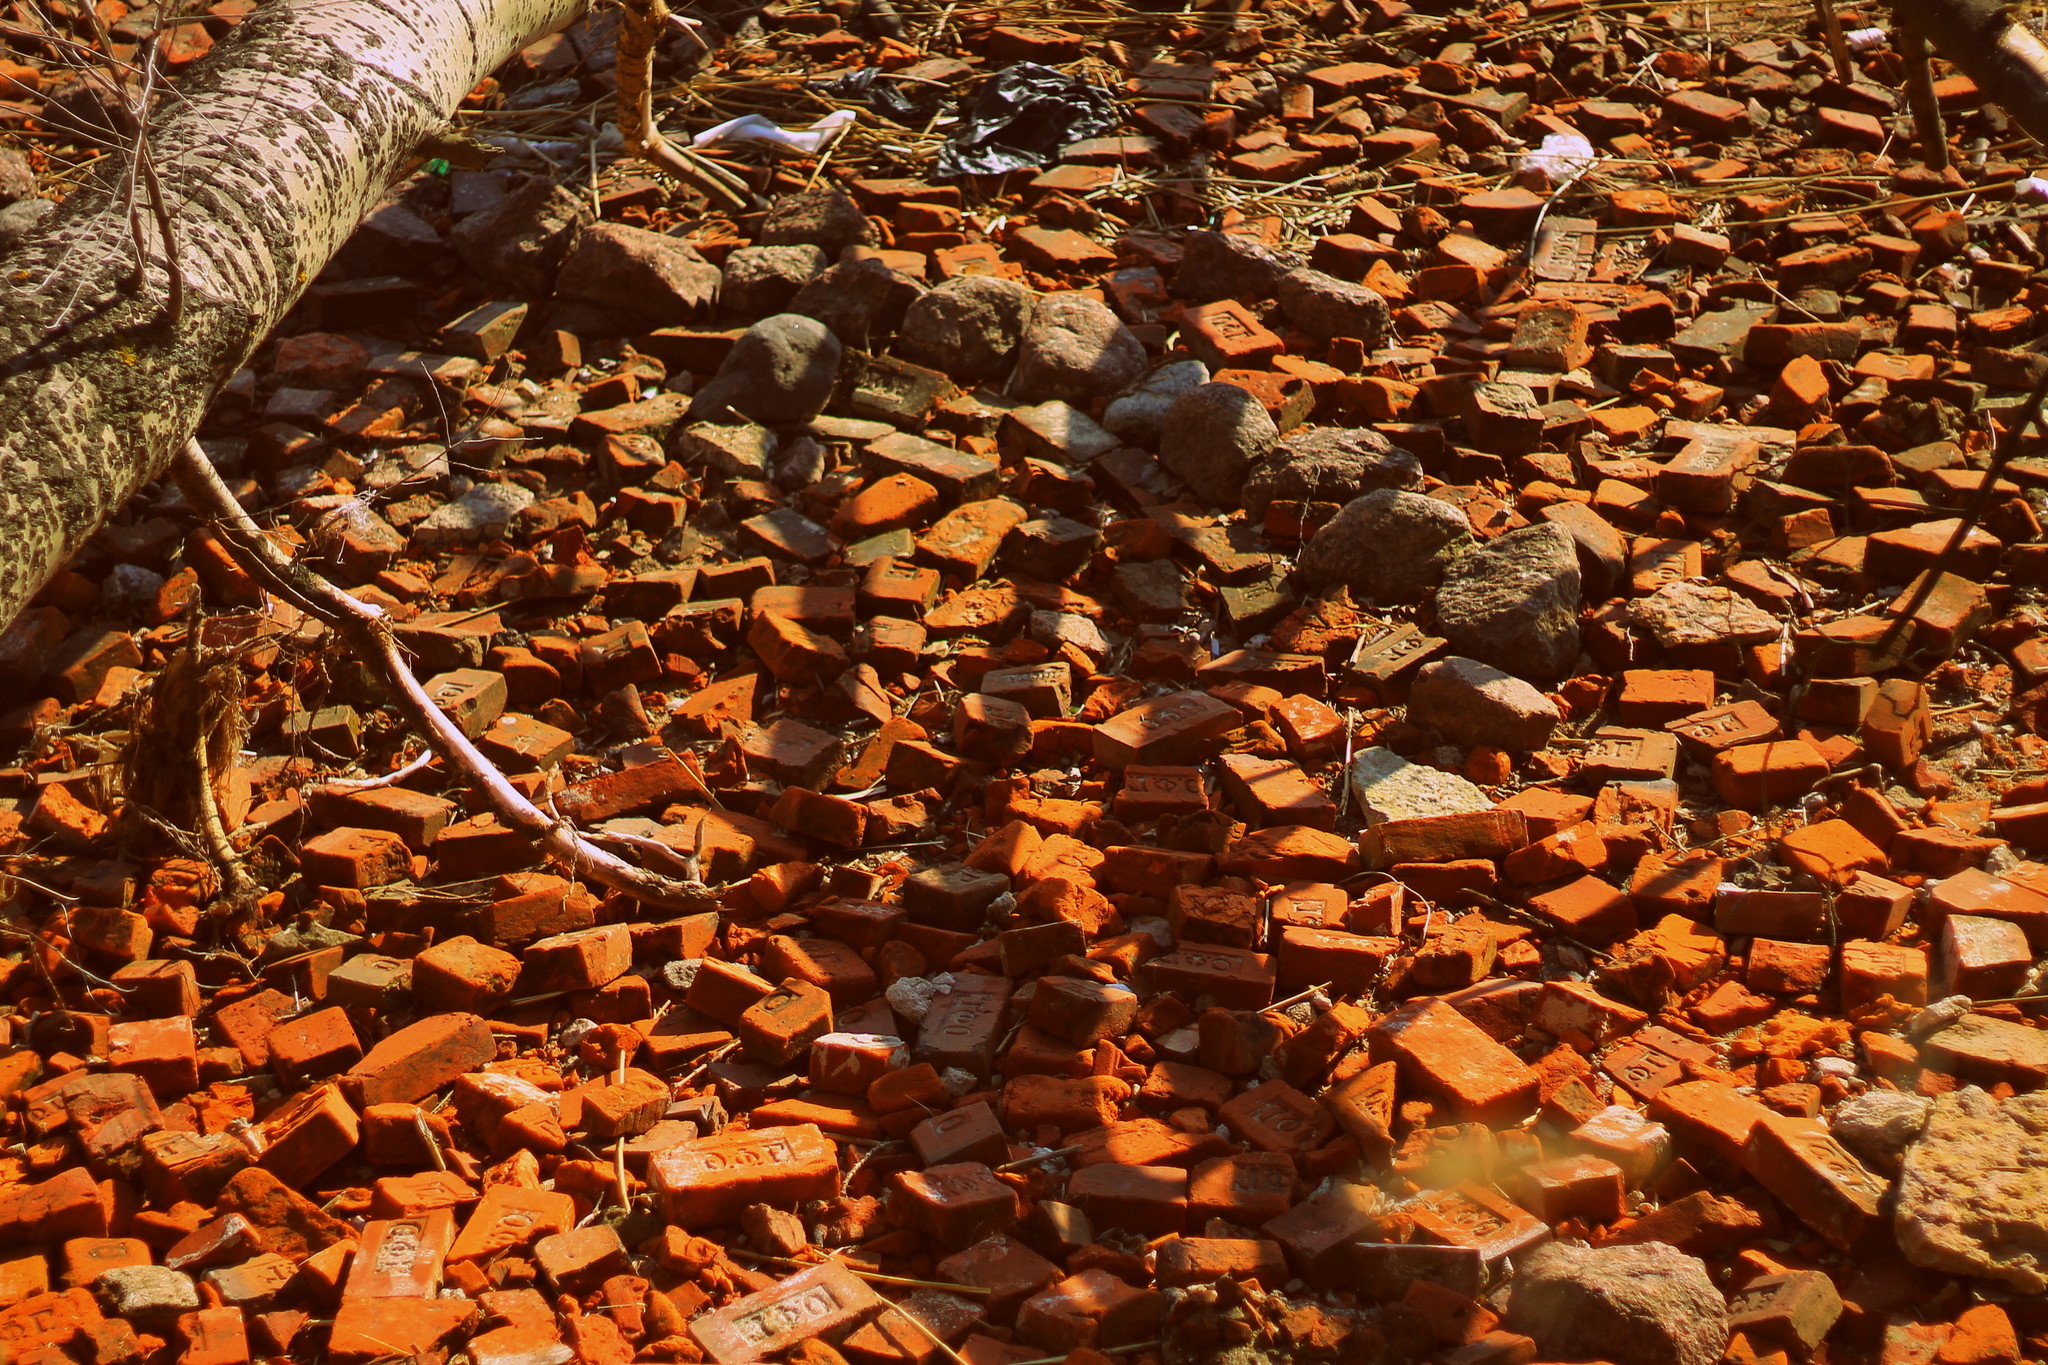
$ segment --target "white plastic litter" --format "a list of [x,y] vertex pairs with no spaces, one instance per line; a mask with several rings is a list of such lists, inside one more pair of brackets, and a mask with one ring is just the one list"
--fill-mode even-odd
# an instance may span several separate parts
[[831,144],[857,117],[857,110],[839,110],[827,115],[806,129],[786,129],[759,115],[748,115],[722,123],[697,134],[692,139],[693,146],[704,147],[727,141],[763,141],[779,144],[802,154],[815,155]]
[[2014,185],[2015,197],[2048,200],[2048,178],[2030,176],[2018,180]]
[[1520,170],[1544,173],[1554,183],[1563,184],[1575,180],[1592,169],[1600,159],[1589,141],[1579,134],[1553,133],[1546,136],[1538,148],[1522,157],[1519,164]]
[[1884,45],[1887,40],[1886,30],[1880,28],[1873,27],[1851,30],[1844,35],[1845,42],[1851,52],[1860,53],[1874,50]]

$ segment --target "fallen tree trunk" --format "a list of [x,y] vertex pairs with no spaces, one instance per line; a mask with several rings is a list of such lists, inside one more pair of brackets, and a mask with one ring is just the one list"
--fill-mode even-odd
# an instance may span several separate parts
[[[124,157],[97,187],[76,192],[42,230],[0,262],[0,553],[0,630],[100,525],[192,436],[216,391],[235,373],[377,202],[422,139],[443,129],[462,96],[514,53],[579,16],[588,0],[277,0],[249,17],[158,104],[146,142],[172,241],[157,228],[145,176],[136,176],[142,208],[131,216]],[[138,249],[147,261],[141,290],[133,288]]]
[[2002,0],[1892,0],[1896,22],[1912,26],[1940,54],[1970,78],[1986,101],[1998,104],[2034,139],[2048,145],[2048,45],[2012,19],[2010,6]]

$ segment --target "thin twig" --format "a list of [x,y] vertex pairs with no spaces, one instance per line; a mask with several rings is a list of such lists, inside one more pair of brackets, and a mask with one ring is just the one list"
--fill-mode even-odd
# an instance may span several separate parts
[[195,441],[188,441],[173,459],[172,469],[188,500],[212,522],[239,565],[336,630],[389,685],[402,710],[444,760],[478,787],[501,820],[533,837],[548,854],[577,875],[650,904],[686,912],[716,911],[719,899],[708,886],[683,882],[636,867],[591,843],[564,820],[549,817],[512,784],[429,697],[405,661],[381,611],[342,590],[285,555],[242,509]]

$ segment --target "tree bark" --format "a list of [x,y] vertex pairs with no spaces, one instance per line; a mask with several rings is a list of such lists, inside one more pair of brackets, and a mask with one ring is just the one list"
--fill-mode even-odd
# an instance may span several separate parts
[[[215,393],[243,364],[384,193],[422,139],[443,129],[464,94],[514,53],[579,16],[588,0],[275,0],[245,20],[158,103],[148,137],[149,160],[160,182],[184,288],[182,308],[171,317],[169,256],[146,199],[131,230],[125,159],[112,158],[99,187],[76,191],[44,227],[0,265],[0,630],[101,524],[192,436]],[[148,261],[144,288],[131,293],[138,229]]]
[[1891,0],[1896,22],[1912,26],[1923,38],[1974,82],[1985,100],[1999,105],[2032,137],[2048,146],[2048,46],[2022,25],[2013,22],[2006,0]]

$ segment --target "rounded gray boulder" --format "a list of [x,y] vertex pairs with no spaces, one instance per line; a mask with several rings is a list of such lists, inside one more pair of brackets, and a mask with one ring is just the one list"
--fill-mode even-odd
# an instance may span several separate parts
[[1076,403],[1121,392],[1138,378],[1148,364],[1144,347],[1106,304],[1078,292],[1063,292],[1040,297],[1032,309],[1019,348],[1015,396],[1029,403],[1057,399]]
[[1523,527],[1492,539],[1461,557],[1446,572],[1437,600],[1437,630],[1457,652],[1531,680],[1554,681],[1567,675],[1577,660],[1579,645],[1580,572],[1575,540],[1563,526],[1547,522]]
[[1385,436],[1368,429],[1316,427],[1292,431],[1246,481],[1243,494],[1245,510],[1255,518],[1263,517],[1274,500],[1299,500],[1346,503],[1362,494],[1379,489],[1421,490],[1424,482],[1420,460],[1411,452],[1393,445]]
[[906,309],[895,346],[896,356],[943,372],[965,387],[998,376],[1018,345],[1037,295],[1021,281],[989,276],[961,276],[944,282],[920,296]]
[[1517,1266],[1504,1328],[1534,1338],[1540,1358],[1558,1360],[1602,1360],[1617,1365],[1717,1365],[1729,1339],[1726,1305],[1702,1261],[1666,1243],[1598,1248],[1562,1243],[1544,1245]]
[[752,325],[735,341],[722,366],[690,405],[690,421],[718,421],[736,413],[769,425],[801,424],[816,418],[833,396],[844,347],[828,327],[813,318],[792,314],[777,314]]
[[1448,567],[1475,544],[1465,513],[1448,503],[1406,490],[1379,489],[1352,500],[1310,537],[1297,562],[1302,577],[1312,589],[1346,586],[1354,593],[1382,604],[1413,602],[1442,580]]
[[1209,504],[1226,508],[1239,506],[1249,469],[1275,447],[1279,432],[1262,403],[1249,391],[1232,383],[1205,383],[1182,394],[1172,404],[1160,429],[1159,461]]

